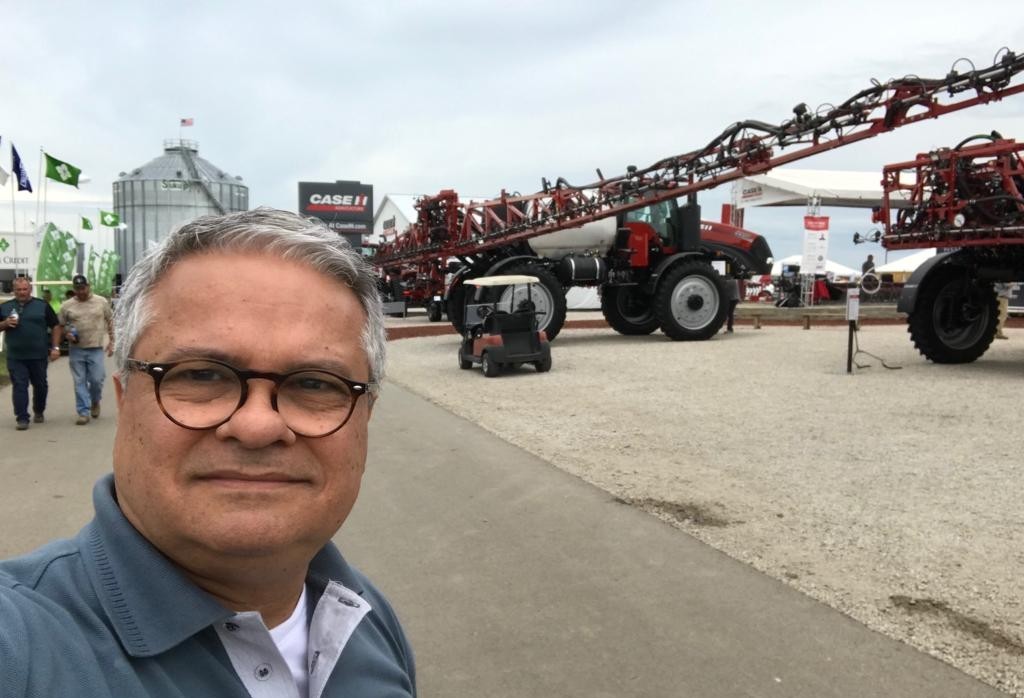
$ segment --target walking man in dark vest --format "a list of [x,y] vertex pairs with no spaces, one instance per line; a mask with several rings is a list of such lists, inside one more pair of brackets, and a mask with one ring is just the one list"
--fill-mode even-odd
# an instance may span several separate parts
[[17,430],[29,429],[29,383],[32,387],[32,406],[33,422],[43,423],[48,391],[47,362],[59,358],[58,318],[50,305],[39,298],[33,297],[31,281],[25,277],[18,277],[13,284],[14,298],[0,305],[0,331],[5,332],[6,358],[8,371],[12,382],[12,397]]

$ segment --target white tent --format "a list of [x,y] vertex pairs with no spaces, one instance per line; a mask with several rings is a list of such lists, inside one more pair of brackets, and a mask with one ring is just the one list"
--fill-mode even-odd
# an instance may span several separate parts
[[[826,260],[825,267],[826,273],[830,273],[837,277],[853,277],[859,275],[857,271],[831,260]],[[792,265],[800,265],[802,261],[802,255],[796,254],[774,261],[771,272],[771,277],[781,276],[783,266]]]
[[[863,172],[812,170],[800,170],[776,168],[763,175],[754,175],[736,181],[733,185],[733,202],[739,209],[754,206],[805,206],[810,198],[817,198],[821,206],[831,206],[869,208],[882,205],[881,175],[877,172]],[[906,191],[899,191],[892,194],[892,205],[900,205],[906,198]]]
[[600,296],[596,287],[571,287],[566,294],[566,299],[567,309],[572,310],[589,310],[600,309],[601,305]]
[[876,267],[876,274],[887,273],[907,273],[912,272],[925,261],[936,254],[937,250],[934,248],[930,248],[920,250],[896,260],[891,261]]

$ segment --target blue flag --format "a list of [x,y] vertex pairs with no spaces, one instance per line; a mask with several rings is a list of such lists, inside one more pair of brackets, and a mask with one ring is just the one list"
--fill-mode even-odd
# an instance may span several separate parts
[[18,178],[18,191],[27,191],[32,192],[31,184],[26,170],[19,155],[12,142],[11,146],[13,174]]

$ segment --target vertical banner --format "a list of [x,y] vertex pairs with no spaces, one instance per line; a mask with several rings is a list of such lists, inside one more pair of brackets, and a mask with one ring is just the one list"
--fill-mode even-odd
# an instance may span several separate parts
[[86,270],[86,276],[94,287],[97,285],[98,280],[97,275],[100,256],[94,247],[90,250]]
[[829,216],[811,216],[804,216],[804,242],[800,274],[824,274],[826,270],[826,263],[828,250]]
[[49,281],[70,280],[74,273],[74,265],[77,254],[77,242],[71,234],[60,230],[54,224],[48,223],[43,237],[39,251],[36,274],[36,279]]
[[114,276],[116,272],[117,264],[119,256],[115,253],[108,250],[103,252],[99,259],[94,286],[99,294],[109,297],[112,293]]

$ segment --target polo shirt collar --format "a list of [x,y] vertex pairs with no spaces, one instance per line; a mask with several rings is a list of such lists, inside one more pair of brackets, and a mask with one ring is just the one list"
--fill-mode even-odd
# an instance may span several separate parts
[[[112,473],[97,481],[93,491],[95,518],[78,534],[77,545],[100,602],[126,652],[133,657],[150,657],[165,652],[213,624],[235,615],[197,586],[171,561],[142,536],[124,516],[117,504]],[[361,595],[364,591],[361,578],[348,564],[335,546],[329,542],[311,561],[307,580],[314,592],[313,598],[319,598],[330,581],[337,581]]]
[[97,482],[93,491],[95,519],[78,534],[79,549],[101,604],[127,654],[136,657],[150,657],[170,649],[211,624],[229,617],[232,613],[200,589],[133,527],[120,510],[115,497],[113,475],[109,473]]

